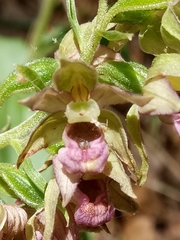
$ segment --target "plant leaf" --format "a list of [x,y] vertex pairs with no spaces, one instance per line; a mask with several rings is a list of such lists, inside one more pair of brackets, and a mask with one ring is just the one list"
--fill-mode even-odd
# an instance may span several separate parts
[[22,168],[25,172],[29,178],[38,189],[43,193],[45,192],[46,186],[47,184],[45,180],[42,176],[34,167],[30,159],[27,159],[23,162],[22,167]]
[[5,163],[1,163],[0,166],[0,176],[6,183],[9,187],[15,194],[17,197],[18,198],[19,198],[25,203],[30,206],[34,208],[38,208],[39,206],[43,204],[43,194],[36,187],[31,181],[27,175],[21,170],[20,169],[16,169],[10,164]]
[[[104,83],[115,86],[132,93],[142,93],[142,89],[141,85],[142,79],[143,76],[138,73],[136,73],[136,70],[138,70],[137,65],[135,69],[131,65],[130,63],[124,62],[116,62],[112,61],[110,62],[105,62],[98,66],[97,70],[99,74],[99,82]],[[141,70],[142,72],[142,67]]]
[[[38,89],[37,88],[31,81],[30,81],[22,83],[21,81],[25,80],[26,79],[22,79],[22,74],[18,82],[18,74],[15,70],[12,74],[10,74],[0,86],[0,108],[5,101],[7,99],[13,94],[21,92],[30,92]],[[57,68],[58,68],[59,64],[57,60],[50,58],[43,58],[41,59],[37,59],[33,61],[26,64],[25,63],[25,67],[28,67],[33,74],[38,75],[39,79],[38,82],[41,80],[44,85],[48,86],[51,82],[52,75]]]
[[114,30],[110,30],[112,31],[97,31],[99,35],[100,35],[106,39],[110,41],[115,41],[128,40],[132,40],[133,34],[129,33],[125,33]]

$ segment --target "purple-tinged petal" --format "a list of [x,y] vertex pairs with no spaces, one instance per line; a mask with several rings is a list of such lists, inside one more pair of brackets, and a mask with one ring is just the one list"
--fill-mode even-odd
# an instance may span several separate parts
[[95,100],[98,104],[100,108],[102,108],[106,106],[118,104],[122,104],[128,102],[135,103],[140,106],[144,106],[146,104],[150,101],[152,97],[150,96],[144,96],[131,93],[123,90],[115,86],[111,86],[103,83],[101,84],[96,84],[94,88],[91,93],[91,98]]
[[92,63],[92,65],[96,67],[97,66],[102,63],[108,61],[116,61],[121,62],[119,61],[124,61],[124,60],[121,56],[121,54],[116,52],[109,48],[103,45],[99,45],[97,51],[95,53]]
[[86,181],[82,180],[78,186],[74,195],[74,199],[77,203],[77,205],[75,213],[75,220],[78,225],[93,227],[99,226],[104,224],[111,220],[114,214],[115,209],[114,208],[112,204],[110,203],[109,198],[107,194],[106,184],[103,180],[99,179],[100,180],[92,180]]
[[58,112],[49,116],[43,120],[42,121],[32,133],[27,144],[20,155],[17,162],[17,166],[19,167],[20,165],[24,160],[26,158],[35,153],[39,150],[43,148],[46,148],[51,145],[61,141],[62,139],[62,134],[65,127],[67,123],[63,112]]
[[81,174],[77,173],[78,174],[72,174],[68,173],[59,160],[57,155],[55,155],[53,159],[53,165],[55,178],[59,187],[62,197],[62,206],[64,207],[68,204],[72,197],[75,191],[81,177]]
[[36,231],[35,234],[37,240],[42,240],[43,238],[43,236],[40,231]]
[[153,79],[147,83],[143,89],[143,95],[152,98],[147,104],[142,107],[139,107],[139,113],[141,114],[156,115],[169,115],[171,114],[180,112],[180,101],[179,97],[172,87],[168,80],[165,77],[160,79],[159,78]]
[[173,114],[174,126],[179,136],[180,136],[180,114]]
[[17,234],[22,237],[23,240],[24,238],[24,229],[27,222],[27,214],[24,209],[21,208],[14,204],[10,205],[6,204],[0,204],[0,236],[3,238],[0,238],[1,239],[14,239],[14,238]]
[[178,114],[167,115],[159,116],[160,120],[165,123],[168,124],[174,125],[175,129],[180,137],[180,113],[176,113]]
[[59,92],[55,90],[52,88],[47,88],[43,90],[23,100],[22,100],[18,102],[28,107],[32,110],[39,110],[44,111],[49,113],[53,113],[61,111],[65,111],[66,107],[67,104],[73,100],[69,92]]
[[61,148],[58,153],[58,159],[63,165],[69,173],[82,173],[91,172],[98,173],[102,172],[106,163],[109,154],[108,147],[104,139],[104,135],[101,129],[96,126],[95,124],[87,122],[81,123],[68,124],[63,134],[63,140],[65,144],[66,148]]

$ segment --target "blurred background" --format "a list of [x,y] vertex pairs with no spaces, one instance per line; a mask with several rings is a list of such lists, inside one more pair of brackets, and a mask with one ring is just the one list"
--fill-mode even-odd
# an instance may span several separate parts
[[[140,207],[139,211],[136,215],[132,216],[125,213],[116,212],[115,217],[108,225],[111,235],[104,232],[98,233],[82,234],[83,239],[90,240],[172,240],[180,240],[180,140],[172,127],[161,123],[157,117],[147,117],[143,116],[141,120],[143,135],[149,158],[150,168],[147,182],[142,188],[134,186],[134,190],[137,196],[137,201]],[[69,27],[63,2],[59,0],[35,0],[31,1],[27,0],[0,0],[0,84],[13,70],[15,64],[22,64],[30,60],[44,56],[48,56],[53,57],[54,53],[65,33],[68,31]],[[0,130],[4,126],[9,123],[11,128],[19,124],[31,115],[31,111],[24,107],[15,103],[26,96],[23,94],[19,94],[10,98],[0,110]],[[137,37],[134,37],[132,41],[123,49],[123,53],[127,60],[135,61],[143,64],[149,68],[153,57],[144,53],[140,50]],[[98,1],[96,0],[76,0],[79,22],[81,23],[92,20],[96,14]],[[8,162],[15,163],[17,159],[17,155],[11,147],[0,150],[0,162]],[[33,162],[36,167],[40,167],[48,155],[42,151],[32,158]],[[128,110],[129,105],[117,106],[114,109],[123,119]],[[44,173],[45,178],[50,178],[52,175],[51,168]]]

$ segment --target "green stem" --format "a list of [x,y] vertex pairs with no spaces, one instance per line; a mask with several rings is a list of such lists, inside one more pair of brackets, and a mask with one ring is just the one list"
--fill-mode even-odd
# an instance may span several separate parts
[[[40,41],[41,37],[44,33],[46,29],[54,7],[55,1],[56,0],[42,0],[40,11],[37,19],[34,25],[30,35],[30,44],[34,50],[35,49],[38,48],[39,44],[40,46]],[[31,55],[34,55],[34,51],[33,51]]]
[[67,13],[68,19],[72,28],[79,45],[80,49],[82,43],[80,27],[78,22],[76,12],[76,8],[74,0],[66,0]]
[[89,63],[91,62],[95,53],[99,43],[100,43],[101,37],[98,33],[97,31],[104,31],[106,28],[108,24],[109,23],[104,21],[105,14],[106,16],[108,6],[107,4],[107,0],[99,0],[99,3],[97,16],[95,20],[92,23],[89,28],[86,32],[85,41],[84,39],[81,55],[81,59],[86,62]]

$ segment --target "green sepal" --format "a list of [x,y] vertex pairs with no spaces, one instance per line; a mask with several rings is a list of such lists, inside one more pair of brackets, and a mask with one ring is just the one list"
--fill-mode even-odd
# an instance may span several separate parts
[[[35,86],[32,82],[32,81],[23,82],[22,74],[21,75],[19,81],[18,80],[18,74],[15,70],[12,74],[10,74],[0,86],[0,108],[4,102],[13,94],[19,93],[22,92],[31,92],[37,90],[37,86]],[[46,86],[50,85],[52,76],[55,70],[58,68],[59,64],[57,60],[50,58],[44,58],[40,59],[37,59],[33,61],[26,64],[25,63],[25,67],[28,67],[28,69],[32,70],[33,73],[39,76],[39,80],[38,83],[40,81]]]
[[124,62],[119,62],[112,61],[108,62],[105,62],[98,66],[97,70],[99,74],[99,82],[104,83],[111,85],[117,86],[118,87],[129,92],[141,94],[142,92],[142,86],[145,79],[146,73],[146,69],[141,65]]
[[39,190],[33,183],[25,173],[23,170],[14,168],[11,164],[3,163],[1,163],[0,166],[0,178],[2,178],[13,192],[15,193],[16,197],[17,198],[21,199],[23,202],[33,208],[39,208],[42,204],[43,206],[43,194]]
[[53,82],[57,90],[61,92],[62,91],[66,91],[70,92],[72,88],[73,87],[79,85],[83,85],[90,91],[92,90],[97,81],[97,74],[95,69],[87,65],[83,62],[79,61],[68,61],[64,59],[61,59],[60,63],[60,67],[55,73],[53,77]]
[[178,1],[178,3],[174,5],[171,3],[164,14],[162,18],[161,29],[161,31],[162,37],[165,43],[171,48],[177,51],[178,52],[180,52],[180,23],[179,21],[180,17],[179,6],[180,8],[180,4]]
[[[56,216],[56,209],[60,192],[59,193],[59,188],[57,184],[55,179],[51,179],[48,184],[47,187],[45,194],[45,205],[44,203],[45,211],[45,222],[46,222],[44,231],[43,236],[44,239],[51,239],[53,233]],[[64,222],[65,224],[65,220],[64,218]],[[52,197],[53,195],[53,199]]]
[[104,174],[109,177],[115,181],[119,183],[121,190],[122,191],[128,196],[132,198],[136,198],[136,196],[133,191],[130,180],[129,176],[127,175],[125,171],[122,163],[119,159],[116,153],[112,151],[111,151],[109,155],[108,160],[103,171]]
[[126,117],[127,128],[131,138],[133,142],[137,148],[142,161],[142,163],[139,172],[138,185],[143,185],[146,180],[149,166],[148,162],[148,158],[146,152],[145,145],[144,145],[142,136],[141,131],[139,118],[138,109],[137,105],[133,105],[128,112],[127,116]]
[[149,69],[148,74],[148,78],[149,80],[153,78],[155,78],[159,76],[166,76],[175,90],[178,91],[180,91],[180,67],[179,69],[180,63],[180,55],[176,53],[173,53],[169,54],[160,54],[159,56],[155,57],[152,63],[152,65]]
[[47,183],[40,173],[35,169],[30,159],[26,159],[21,166],[21,167],[25,172],[29,178],[38,189],[44,194],[46,187]]
[[[110,151],[114,152],[120,161],[126,165],[130,173],[134,175],[137,180],[137,182],[140,177],[140,175],[138,167],[136,162],[129,148],[127,135],[121,122],[118,116],[114,113],[110,111],[106,110],[102,110],[100,115],[99,120],[101,123],[108,124],[108,127],[104,133],[105,135],[105,140],[107,141]],[[113,180],[117,181],[117,178]]]
[[162,15],[163,14],[160,10],[159,13],[158,11],[151,20],[151,22],[150,22],[145,25],[141,27],[139,35],[139,41],[140,47],[144,52],[155,55],[167,52],[173,52],[174,50],[169,47],[164,41],[160,32]]
[[65,117],[63,112],[59,112],[54,114],[53,114],[44,119],[34,131],[31,135],[29,140],[27,144],[20,155],[19,156],[17,163],[17,167],[21,166],[20,165],[24,160],[26,158],[37,152],[39,150],[43,148],[46,148],[53,144],[60,142],[62,139],[62,134],[67,123],[67,121]]
[[114,207],[118,210],[122,212],[128,212],[133,214],[137,212],[139,208],[138,204],[130,197],[124,193],[121,189],[120,185],[116,182],[114,181],[110,181],[109,184],[109,188],[112,204],[113,202]]

